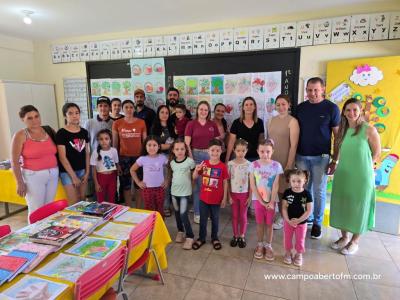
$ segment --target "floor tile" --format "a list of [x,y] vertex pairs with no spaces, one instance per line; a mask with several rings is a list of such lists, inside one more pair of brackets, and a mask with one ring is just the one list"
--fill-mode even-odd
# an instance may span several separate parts
[[197,280],[196,280],[187,295],[185,299],[192,300],[219,300],[224,299],[237,300],[241,299],[242,294],[243,290],[227,286],[213,283]]
[[350,274],[349,273],[345,258],[342,254],[336,253],[332,253],[325,251],[319,251],[309,249],[303,256],[303,265],[301,268],[302,271],[304,271],[316,273],[321,272],[319,273],[330,274],[330,273],[339,274],[339,273]]
[[150,279],[143,280],[142,282],[129,296],[130,299],[138,299],[161,300],[175,300],[184,299],[186,294],[188,293],[195,279],[191,279],[166,273],[164,273],[166,282],[164,286],[158,281],[154,281]]
[[238,288],[243,289],[247,278],[251,263],[251,260],[242,258],[234,257],[229,258],[225,256],[220,255],[210,254],[206,262],[200,272],[197,278],[204,281],[226,285]]
[[200,271],[208,257],[208,253],[191,250],[185,250],[181,248],[181,244],[175,244],[168,253],[168,273],[192,278],[196,278],[197,275]]
[[356,281],[354,283],[355,289],[358,299],[369,300],[385,300],[398,299],[400,294],[400,288],[380,285],[368,283],[369,282]]
[[360,276],[363,275],[371,276],[372,277],[375,273],[375,276],[380,276],[380,279],[366,279],[362,281],[378,284],[391,286],[400,287],[400,272],[394,262],[390,261],[382,260],[375,258],[369,258],[357,256],[347,256],[346,258],[348,265],[349,270],[352,275]]
[[247,281],[245,288],[245,290],[261,293],[277,297],[288,299],[298,299],[299,285],[299,280],[297,279],[290,280],[286,279],[276,279],[266,278],[266,276],[293,276],[299,274],[300,271],[289,268],[278,266],[273,265],[263,262],[253,261]]
[[280,300],[285,298],[281,298],[268,295],[245,290],[243,293],[242,298],[240,299],[245,300]]

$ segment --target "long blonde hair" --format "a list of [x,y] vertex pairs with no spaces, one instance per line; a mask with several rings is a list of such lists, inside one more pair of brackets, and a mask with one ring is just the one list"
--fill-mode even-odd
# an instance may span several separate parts
[[256,124],[258,120],[257,109],[257,104],[254,98],[250,96],[249,96],[245,98],[244,99],[242,103],[241,108],[240,122],[243,122],[245,117],[244,109],[244,105],[246,101],[252,101],[255,107],[255,109],[253,113],[253,120]]
[[342,107],[341,118],[337,139],[336,138],[337,149],[340,149],[342,143],[349,127],[349,124],[347,119],[345,116],[345,111],[347,106],[354,103],[358,105],[361,111],[360,115],[356,122],[355,132],[351,135],[353,136],[357,135],[360,132],[361,128],[365,122],[365,121],[362,114],[362,106],[360,101],[354,98],[349,98],[344,104],[343,109]]

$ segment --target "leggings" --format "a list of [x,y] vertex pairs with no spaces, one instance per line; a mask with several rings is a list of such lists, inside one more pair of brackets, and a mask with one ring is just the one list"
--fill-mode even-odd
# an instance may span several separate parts
[[148,210],[158,211],[161,215],[162,216],[164,217],[164,203],[165,191],[163,187],[152,187],[148,188],[145,188],[141,190],[143,199],[144,201],[144,208]]
[[287,252],[291,251],[293,246],[292,244],[293,234],[295,237],[295,249],[297,253],[304,253],[305,251],[305,240],[307,229],[307,223],[297,225],[295,228],[290,225],[285,220],[284,222],[284,245],[285,249]]
[[248,192],[244,193],[231,193],[232,203],[231,210],[232,208],[232,224],[233,234],[235,237],[244,236],[246,232],[247,226],[247,206],[246,202],[249,196]]

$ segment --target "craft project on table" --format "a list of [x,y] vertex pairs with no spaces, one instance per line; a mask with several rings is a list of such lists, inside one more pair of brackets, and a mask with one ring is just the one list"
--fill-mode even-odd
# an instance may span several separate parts
[[70,255],[62,253],[59,255],[43,267],[34,272],[40,275],[62,279],[72,282],[76,282],[79,276],[99,262],[98,260],[87,258]]
[[14,285],[2,292],[0,299],[22,299],[26,300],[30,299],[51,300],[56,299],[64,290],[68,288],[68,285],[60,283],[50,281],[42,278],[26,275],[19,281]]
[[15,248],[19,245],[25,243],[29,241],[29,233],[17,232],[9,235],[0,239],[0,250],[2,250],[6,252],[8,252]]
[[106,257],[114,251],[114,250],[118,248],[122,241],[93,237],[87,237],[66,251],[66,253],[71,254],[77,255],[81,257],[87,257],[97,259],[102,259]]
[[134,225],[117,224],[117,223],[110,222],[106,224],[102,228],[94,232],[95,235],[104,237],[109,238],[121,240],[128,240],[130,232],[131,232],[134,226]]

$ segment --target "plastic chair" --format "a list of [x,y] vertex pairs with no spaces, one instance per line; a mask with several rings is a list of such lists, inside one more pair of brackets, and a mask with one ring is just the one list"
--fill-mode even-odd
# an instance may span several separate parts
[[[126,270],[123,277],[121,288],[123,288],[123,284],[127,276],[131,274],[145,265],[151,253],[152,254],[157,266],[158,272],[163,285],[165,283],[161,268],[155,251],[152,247],[152,240],[156,219],[156,212],[152,212],[144,221],[134,227],[131,232],[127,244],[127,250],[128,252],[126,260]],[[138,259],[130,266],[128,266],[129,258],[129,253],[139,245],[148,238],[148,242],[146,248]],[[123,295],[124,299],[129,299],[126,297]]]
[[111,288],[105,292],[104,296],[106,296],[109,300],[112,296],[114,299],[120,294],[127,298],[127,294],[122,290],[122,280],[124,272],[127,254],[127,250],[126,246],[121,246],[110,255],[82,274],[76,281],[74,294],[76,300],[84,299],[88,299],[106,284],[119,272],[120,272],[118,287],[119,294],[118,295],[113,295],[113,289]]
[[30,224],[36,223],[37,222],[55,213],[64,209],[68,206],[68,204],[67,200],[63,199],[64,200],[58,200],[47,204],[39,208],[33,212],[29,215],[29,220]]
[[0,228],[0,238],[1,238],[9,234],[10,232],[11,234],[11,229],[9,225],[1,225]]

